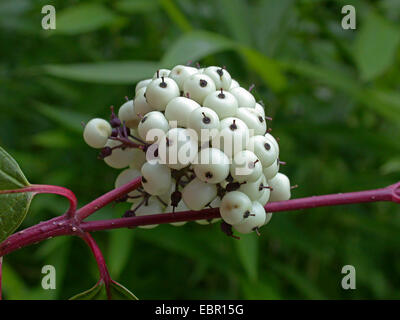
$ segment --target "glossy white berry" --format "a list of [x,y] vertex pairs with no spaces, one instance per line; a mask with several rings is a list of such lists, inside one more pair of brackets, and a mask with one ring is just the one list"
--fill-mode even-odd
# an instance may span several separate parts
[[270,166],[266,167],[263,168],[263,173],[267,180],[271,179],[276,176],[276,175],[278,172],[280,167],[278,158],[277,160],[273,162]]
[[225,194],[221,202],[220,209],[220,213],[223,220],[227,223],[233,225],[241,223],[249,214],[252,206],[252,203],[248,196],[244,193],[239,191],[233,191]]
[[160,111],[164,111],[169,101],[176,97],[180,96],[180,91],[178,86],[174,80],[166,77],[162,77],[153,80],[147,87],[146,92],[146,98],[149,105],[154,109]]
[[242,182],[246,181],[251,182],[255,181],[261,177],[263,169],[261,163],[257,157],[252,151],[246,150],[242,150],[234,155],[230,169],[231,176],[238,182]]
[[108,138],[111,134],[112,130],[111,125],[106,120],[99,118],[94,118],[89,121],[85,126],[83,134],[84,140],[90,147],[95,148],[102,148],[106,145]]
[[231,85],[229,89],[230,90],[234,89],[235,88],[240,87],[239,83],[234,79],[231,80]]
[[118,113],[118,117],[121,121],[125,123],[125,125],[129,128],[136,128],[140,119],[134,112],[134,107],[133,100],[129,100],[124,103],[119,109]]
[[219,149],[223,150],[226,155],[231,158],[233,155],[246,148],[249,141],[249,131],[247,125],[241,120],[237,118],[233,117],[229,117],[220,121],[220,131],[218,135],[212,140],[212,146]]
[[237,87],[230,90],[230,91],[235,97],[237,99],[239,108],[245,107],[250,108],[254,108],[256,103],[254,96],[247,90],[241,87]]
[[225,69],[215,66],[211,66],[204,69],[203,74],[208,75],[214,82],[217,90],[221,89],[228,90],[230,89],[232,78],[231,80],[231,75]]
[[206,96],[212,92],[216,91],[216,86],[212,79],[208,75],[196,73],[187,78],[184,82],[184,87],[183,85],[184,92],[184,96],[188,97],[194,100],[200,104],[202,104]]
[[278,153],[274,144],[266,137],[262,135],[255,135],[249,139],[248,149],[254,152],[260,161],[263,167],[268,167],[272,165],[278,158]]
[[277,150],[279,156],[279,145],[277,141],[270,133],[266,133],[265,136],[267,138],[274,144],[276,150]]
[[148,87],[146,86],[154,79],[146,79],[144,80],[143,80],[137,83],[136,87],[135,88],[135,96],[137,95],[139,90],[142,88]]
[[238,190],[246,194],[250,199],[250,200],[255,201],[259,199],[264,193],[264,182],[265,178],[262,174],[256,181],[250,182],[246,182],[241,184]]
[[161,137],[169,130],[169,126],[168,122],[163,113],[156,111],[151,111],[142,118],[138,125],[138,132],[140,137],[147,142],[151,143],[155,141]]
[[234,117],[236,114],[238,108],[238,104],[236,99],[230,92],[221,90],[222,91],[216,91],[209,94],[205,99],[202,106],[209,108],[213,110],[217,113],[219,118],[222,119],[228,117]]
[[233,226],[237,231],[243,234],[247,234],[252,232],[264,225],[266,219],[266,215],[265,211],[263,207],[259,202],[255,201],[253,203],[252,201],[252,206],[250,211],[250,215],[240,223]]
[[[268,202],[270,197],[270,188],[266,188],[269,187],[267,180],[263,174],[262,178],[262,182],[260,185],[259,189],[261,189],[261,196],[257,199],[255,200],[258,201],[261,205],[265,206]],[[261,188],[262,186],[262,190]]]
[[249,129],[250,136],[257,135],[263,135],[267,132],[266,131],[267,128],[265,118],[258,112],[253,108],[238,108],[237,110],[236,117],[240,119],[244,122],[245,122],[247,126]]
[[229,174],[230,162],[228,157],[221,150],[214,148],[207,148],[200,151],[197,156],[196,161],[193,165],[193,168],[197,178],[204,182],[217,184],[225,180]]
[[177,84],[180,90],[183,91],[183,89],[184,81],[189,77],[194,74],[198,73],[198,69],[193,67],[180,65],[178,65],[173,68],[169,74],[169,77],[174,80]]
[[[134,153],[134,148],[127,148],[123,149],[119,148],[116,148],[112,150],[112,154],[104,158],[104,162],[111,167],[116,169],[120,169],[128,167],[134,160],[135,152]],[[114,140],[108,140],[105,146],[108,147],[113,148],[118,146],[121,145],[121,142]]]
[[[159,201],[158,200],[153,198],[149,198],[147,202],[140,206],[135,212],[135,216],[142,216],[155,214],[159,214],[163,212],[162,207]],[[159,225],[142,225],[144,226],[139,226],[139,228],[147,229],[151,229],[156,227]],[[132,205],[131,210],[135,209],[136,205]]]
[[169,76],[171,71],[168,69],[160,69],[158,70],[154,73],[152,80],[163,77],[167,77]]
[[155,161],[150,161],[152,162],[147,162],[143,165],[141,169],[142,177],[142,183],[143,189],[147,192],[152,195],[160,195],[164,194],[170,190],[171,182],[171,173],[170,169],[166,166]]
[[142,166],[146,161],[146,154],[142,149],[136,148],[131,148],[131,151],[133,155],[133,161],[129,164],[130,168],[140,170]]
[[197,141],[192,132],[187,129],[183,128],[172,128],[161,138],[158,144],[158,152],[161,163],[165,164],[169,167],[173,169],[179,170],[191,164],[195,158],[197,154],[198,150],[198,145]]
[[[211,219],[207,219],[195,220],[195,222],[201,225],[208,225],[213,224],[220,221],[222,219],[220,218],[215,218]],[[221,203],[221,199],[218,197],[216,197],[209,205],[210,208],[219,208]]]
[[154,110],[153,109],[147,102],[146,97],[146,93],[147,87],[143,87],[138,90],[138,91],[133,102],[133,109],[134,117],[135,115],[139,122],[141,117]]
[[203,182],[197,178],[194,178],[191,182],[184,187],[182,191],[182,198],[188,208],[192,210],[200,210],[204,208],[208,204],[217,196],[217,189],[216,185]]
[[265,112],[264,107],[259,103],[256,103],[255,106],[255,108],[253,108],[265,118]]
[[280,201],[289,200],[291,196],[291,189],[290,182],[287,176],[283,174],[278,172],[275,177],[271,178],[273,179],[268,180],[268,183],[272,189],[270,197],[270,201]]
[[[116,179],[115,184],[115,188],[118,188],[128,183],[141,176],[141,172],[139,170],[133,169],[125,169],[120,173]],[[138,191],[134,190],[127,195],[130,196],[136,196],[141,194]],[[128,199],[127,201],[129,202],[133,202],[132,200]]]
[[192,111],[196,109],[201,107],[197,102],[191,99],[184,97],[176,97],[171,100],[167,105],[165,111],[165,116],[168,121],[177,121],[177,126],[182,127],[187,127],[188,125],[187,121]]
[[270,213],[266,213],[266,218],[263,225],[265,225],[269,223],[272,217],[272,212],[268,212]]
[[187,126],[196,132],[197,139],[202,142],[205,142],[217,136],[219,132],[220,124],[219,118],[216,112],[209,108],[203,107],[195,109],[191,112],[187,119]]

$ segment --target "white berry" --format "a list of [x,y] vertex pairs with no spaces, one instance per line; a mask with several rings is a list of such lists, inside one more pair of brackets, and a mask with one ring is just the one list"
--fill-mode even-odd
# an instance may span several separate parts
[[202,142],[205,142],[217,136],[219,132],[220,124],[219,118],[216,112],[209,108],[202,107],[196,109],[191,112],[187,119],[187,123],[188,127],[196,132],[197,139]]
[[264,225],[266,219],[266,215],[265,211],[263,207],[259,202],[255,201],[254,201],[251,208],[249,217],[245,219],[240,223],[233,226],[239,232],[245,234],[251,233],[252,232]]
[[256,103],[255,106],[255,108],[253,108],[265,118],[265,112],[264,108],[260,103]]
[[85,126],[83,134],[84,140],[90,147],[95,148],[102,148],[106,145],[108,138],[111,134],[112,130],[111,125],[106,120],[99,118],[94,118],[89,121]]
[[185,80],[183,88],[184,90],[184,95],[189,98],[194,100],[200,104],[202,104],[206,96],[212,92],[216,91],[216,87],[214,82],[208,75],[202,74],[197,73],[192,75]]
[[[141,176],[141,172],[139,170],[133,169],[125,169],[120,173],[116,179],[115,184],[115,188],[118,188],[128,183]],[[128,196],[136,196],[141,194],[139,192],[135,190],[129,193],[128,192]],[[127,202],[132,202],[132,200],[128,199]]]
[[235,97],[237,99],[239,108],[245,107],[250,108],[254,108],[256,103],[254,96],[247,90],[241,87],[237,87],[230,90],[230,91]]
[[229,174],[230,162],[228,157],[221,150],[214,148],[207,148],[203,149],[198,153],[196,161],[193,165],[194,171],[197,177],[202,181],[215,184],[221,182],[225,180]]
[[277,150],[279,156],[279,145],[277,141],[270,133],[266,133],[265,136],[268,139],[274,144],[276,150]]
[[146,93],[146,98],[149,105],[154,109],[160,111],[164,111],[169,101],[176,97],[180,96],[180,91],[178,86],[175,81],[169,78],[165,77],[161,77],[154,80],[147,86]]
[[204,208],[208,204],[217,196],[217,189],[216,185],[203,182],[197,178],[194,178],[191,182],[184,187],[182,191],[182,198],[188,208],[192,210],[200,210]]
[[178,65],[173,68],[169,74],[169,77],[174,80],[177,84],[180,90],[183,91],[183,89],[184,81],[189,77],[194,74],[198,73],[198,69],[188,66]]
[[[150,198],[147,203],[142,204],[135,212],[135,216],[142,216],[162,213],[162,207],[160,203],[157,199]],[[142,225],[144,226],[139,226],[139,228],[147,229],[151,229],[156,227],[159,225]],[[134,210],[136,206],[134,204],[131,208],[131,210]]]
[[154,73],[152,80],[163,77],[167,77],[169,76],[171,71],[168,69],[160,69],[158,70]]
[[152,162],[147,162],[143,165],[141,169],[142,177],[142,185],[145,191],[153,195],[161,195],[165,193],[170,189],[171,183],[171,173],[170,169],[166,166],[155,161],[150,161]]
[[[264,182],[265,178],[262,174],[256,181],[250,182],[246,182],[241,184],[238,190],[244,193],[253,201],[258,200],[264,193]],[[270,190],[266,188],[267,192]]]
[[230,90],[234,89],[235,88],[240,87],[239,83],[234,79],[231,80],[231,85],[229,89]]
[[124,103],[119,109],[118,113],[118,117],[121,121],[125,123],[125,125],[129,128],[136,128],[140,119],[134,112],[134,107],[133,100],[129,100]]
[[192,111],[196,109],[201,107],[197,102],[191,99],[184,97],[176,97],[171,100],[167,105],[165,111],[165,116],[168,121],[177,121],[177,125],[180,127],[187,127],[188,125],[187,121]]
[[263,168],[263,173],[268,180],[274,178],[278,172],[280,167],[278,158],[277,160],[273,162],[270,166],[266,167]]
[[237,110],[236,117],[240,119],[245,122],[249,129],[250,135],[250,136],[257,135],[264,135],[266,131],[267,128],[265,118],[258,112],[253,108],[238,108]]
[[262,135],[255,135],[249,139],[248,149],[254,152],[260,161],[263,167],[268,167],[274,163],[278,158],[278,152],[274,144],[266,137]]
[[153,109],[147,102],[146,97],[146,93],[147,87],[143,87],[138,90],[138,91],[133,102],[133,112],[135,117],[140,121],[140,117],[142,117],[153,110]]
[[[111,167],[116,169],[120,169],[128,167],[128,166],[134,161],[135,153],[133,148],[124,148],[126,149],[119,148],[115,148],[117,149],[113,149],[111,155],[108,156],[104,158],[104,162]],[[121,142],[114,140],[108,140],[106,144],[106,147],[114,148],[122,144]]]
[[231,85],[231,80],[232,82],[231,75],[224,69],[219,67],[213,66],[211,66],[204,69],[203,74],[208,75],[214,82],[217,90],[220,89],[229,90]]
[[223,220],[227,223],[233,225],[241,223],[247,217],[250,212],[252,205],[250,198],[244,193],[239,191],[233,191],[225,194],[221,202],[220,209],[220,213]]
[[216,91],[209,94],[205,99],[203,105],[205,107],[207,107],[213,110],[217,113],[219,118],[222,119],[227,117],[231,117],[235,116],[238,108],[238,104],[236,99],[230,92],[221,90],[222,91]]
[[241,182],[247,181],[250,182],[255,181],[261,177],[262,173],[262,167],[261,163],[257,157],[254,153],[248,150],[242,150],[234,155],[230,170],[231,175],[236,181]]
[[143,80],[137,83],[136,87],[135,88],[135,96],[137,95],[139,90],[142,88],[144,88],[148,86],[148,84],[154,79],[146,79],[144,80]]
[[272,189],[270,197],[270,201],[280,201],[289,200],[291,196],[291,189],[290,182],[287,176],[281,173],[277,173],[276,176],[269,180],[268,179],[268,183]]
[[161,112],[157,111],[151,111],[143,117],[139,123],[138,128],[138,132],[141,138],[147,142],[152,143],[158,139],[166,133],[169,129],[169,125],[167,120]]

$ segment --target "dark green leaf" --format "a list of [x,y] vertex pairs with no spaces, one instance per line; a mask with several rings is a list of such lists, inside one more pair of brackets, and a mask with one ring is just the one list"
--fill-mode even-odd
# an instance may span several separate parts
[[115,5],[116,9],[120,10],[120,11],[132,14],[133,13],[147,13],[151,11],[153,11],[157,9],[159,5],[157,0],[120,0],[115,2]]
[[47,65],[43,67],[45,72],[51,75],[62,78],[86,82],[110,84],[132,84],[140,80],[151,77],[158,68],[158,64],[154,62],[140,61],[118,61],[114,62],[93,63],[81,64],[57,65]]
[[9,190],[21,188],[30,185],[20,168],[17,162],[0,146],[0,190]]
[[259,239],[257,239],[255,234],[250,234],[248,235],[240,235],[240,240],[234,242],[236,247],[238,256],[246,272],[249,279],[254,282],[257,280],[258,274],[258,267]]
[[118,230],[114,230],[110,235],[110,242],[108,250],[108,255],[109,267],[112,274],[114,278],[118,279],[121,273],[129,260],[130,255],[131,256],[134,240],[134,230],[128,229],[120,229]]

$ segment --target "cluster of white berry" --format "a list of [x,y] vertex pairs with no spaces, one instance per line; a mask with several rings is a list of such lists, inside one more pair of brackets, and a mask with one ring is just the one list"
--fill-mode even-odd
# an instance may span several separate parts
[[[142,186],[120,200],[132,203],[132,208],[124,216],[136,216],[180,211],[201,210],[208,207],[219,208],[223,223],[222,229],[232,236],[232,226],[241,233],[258,232],[258,228],[268,223],[272,214],[265,212],[264,207],[268,201],[289,200],[291,193],[289,178],[279,172],[279,145],[267,128],[264,107],[256,101],[250,91],[239,86],[225,68],[213,66],[205,68],[177,65],[171,70],[159,69],[151,79],[140,81],[136,86],[134,98],[125,102],[120,108],[117,116],[113,110],[110,121],[98,118],[89,121],[84,128],[84,139],[89,146],[101,149],[100,157],[111,167],[124,170],[117,177],[115,186],[119,187],[142,175]],[[202,224],[212,223],[221,219],[196,221]],[[178,227],[186,222],[172,223]],[[152,225],[145,228],[156,227]]]

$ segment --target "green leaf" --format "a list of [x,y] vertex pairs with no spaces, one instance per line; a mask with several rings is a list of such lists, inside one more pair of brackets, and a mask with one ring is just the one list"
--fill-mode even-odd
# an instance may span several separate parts
[[185,16],[179,9],[175,4],[173,0],[159,0],[159,2],[170,18],[171,22],[175,23],[182,31],[186,32],[191,30],[192,28],[191,24]]
[[85,82],[109,84],[132,84],[140,80],[151,77],[158,68],[158,63],[145,61],[114,61],[116,62],[89,63],[62,65],[47,65],[43,66],[44,71],[48,74],[61,78]]
[[98,3],[87,3],[81,4],[62,10],[60,13],[57,13],[56,29],[53,33],[73,35],[94,31],[113,22],[116,17],[115,14],[104,6]]
[[[108,300],[107,293],[105,282],[99,282],[93,287],[88,290],[78,294],[70,298],[70,300]],[[110,290],[111,300],[138,300],[138,298],[126,288],[120,284],[114,281],[110,282]]]
[[255,234],[250,234],[248,235],[241,235],[239,241],[234,241],[235,245],[238,256],[246,272],[249,279],[253,282],[257,281],[258,273],[258,265],[259,239],[256,238]]
[[[24,193],[0,194],[0,243],[4,240],[17,229],[24,219],[29,209],[30,204],[33,197],[32,193],[26,192]],[[4,149],[0,147],[0,190],[8,190],[19,189],[30,185],[29,183],[16,162]]]
[[197,61],[203,58],[211,55],[215,53],[234,48],[234,43],[222,36],[210,32],[202,31],[193,31],[185,34],[181,37],[171,46],[162,59],[162,65],[165,67],[171,67],[177,64],[185,64],[189,61]]
[[390,67],[394,62],[396,53],[400,40],[400,32],[398,26],[394,26],[388,21],[374,13],[371,12],[366,18],[361,27],[361,29],[357,34],[354,51],[354,58],[361,74],[362,79],[366,81],[371,80],[380,75]]

